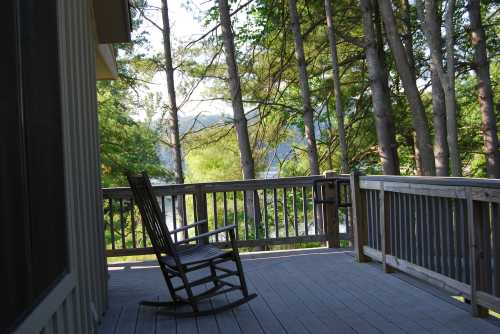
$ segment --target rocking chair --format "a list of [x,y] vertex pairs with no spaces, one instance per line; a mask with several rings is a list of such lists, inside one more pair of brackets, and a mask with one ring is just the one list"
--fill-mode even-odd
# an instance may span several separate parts
[[[171,302],[141,301],[141,305],[165,307],[159,312],[180,317],[200,316],[218,313],[246,303],[257,296],[256,294],[249,294],[245,280],[242,266],[235,238],[235,225],[230,225],[205,233],[198,233],[193,237],[186,238],[177,242],[173,242],[171,235],[175,233],[185,232],[191,229],[198,229],[201,224],[207,224],[206,220],[200,221],[169,231],[150,183],[147,173],[137,176],[126,174],[135,200],[139,208],[143,223],[149,236],[172,300]],[[241,290],[242,298],[218,307],[200,311],[200,303],[205,300],[234,290]],[[225,232],[229,234],[232,249],[227,251],[203,242],[210,236]],[[187,274],[201,269],[210,270],[207,276],[190,281]],[[181,305],[190,305],[193,312],[181,312],[169,308],[175,308]],[[204,287],[210,283],[214,285],[201,293],[193,294],[193,287]],[[219,265],[230,260],[235,263],[236,271]],[[239,285],[223,279],[236,275],[239,279]],[[174,287],[173,278],[179,278],[181,283]],[[180,291],[184,291],[187,297],[179,295]]]

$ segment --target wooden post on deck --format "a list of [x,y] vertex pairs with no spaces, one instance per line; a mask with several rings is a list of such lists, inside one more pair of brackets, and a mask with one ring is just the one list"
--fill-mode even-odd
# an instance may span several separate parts
[[483,215],[483,211],[481,207],[481,202],[473,201],[471,189],[467,188],[466,193],[468,216],[468,224],[470,251],[470,258],[471,262],[470,267],[471,289],[471,311],[473,316],[478,317],[488,317],[488,309],[478,304],[477,292],[486,289],[487,273],[485,261],[490,260],[485,258],[483,251],[485,247],[483,237],[484,233],[483,232],[485,221]]
[[[194,195],[195,199],[196,217],[197,221],[203,220],[207,220],[206,224],[201,224],[198,229],[199,234],[203,233],[208,232],[208,224],[207,201],[206,192],[199,187],[196,187]],[[204,243],[209,243],[208,237],[201,240]]]
[[390,253],[391,249],[390,238],[390,203],[388,194],[384,191],[384,184],[382,181],[379,196],[380,218],[381,244],[382,258],[383,269],[385,273],[390,273],[394,272],[394,269],[386,264],[386,255]]
[[354,244],[354,249],[356,254],[356,258],[358,262],[369,262],[370,258],[363,254],[363,247],[367,242],[366,212],[365,207],[366,203],[362,200],[361,195],[359,184],[359,172],[353,172],[350,176],[351,197],[352,209],[353,214],[352,217],[353,232]]
[[[326,203],[322,204],[323,208],[324,218],[324,224],[326,231],[327,240],[327,244],[329,248],[340,248],[339,227],[339,199],[337,195],[337,185],[336,181],[331,183],[326,183],[324,187],[322,187],[322,199],[334,199],[334,203]],[[335,172],[329,171],[324,173],[324,178],[331,178],[336,176]]]

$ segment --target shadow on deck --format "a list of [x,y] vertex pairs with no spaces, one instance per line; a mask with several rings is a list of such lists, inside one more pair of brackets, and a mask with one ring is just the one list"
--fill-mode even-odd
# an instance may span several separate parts
[[[346,251],[318,248],[283,252],[242,254],[244,268],[251,292],[256,292],[259,296],[248,304],[218,315],[197,318],[177,319],[158,314],[154,308],[138,306],[138,301],[145,299],[166,299],[167,291],[158,267],[154,262],[123,263],[110,265],[109,296],[109,309],[98,332],[102,334],[151,333],[346,333],[500,333],[497,320],[487,320],[471,317],[468,307],[442,292],[402,274],[384,274],[378,264],[355,264],[352,254]],[[229,295],[215,297],[211,302],[212,306],[224,303],[223,297],[230,300],[235,296]]]

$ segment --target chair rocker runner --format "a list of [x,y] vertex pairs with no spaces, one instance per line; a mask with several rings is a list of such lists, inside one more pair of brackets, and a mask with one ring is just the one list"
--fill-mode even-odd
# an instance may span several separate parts
[[[198,232],[200,224],[206,224],[206,220],[200,221],[169,231],[152,188],[149,178],[145,172],[138,176],[127,174],[128,181],[132,190],[134,199],[139,208],[143,223],[149,236],[172,300],[168,302],[142,301],[142,305],[166,307],[159,312],[180,317],[199,316],[213,314],[227,310],[245,303],[257,296],[256,294],[249,294],[245,280],[243,270],[236,243],[235,230],[235,225],[230,225],[205,233],[197,233],[195,237],[187,238],[174,243],[170,235],[181,232],[186,233],[190,228]],[[219,307],[205,310],[200,310],[199,306],[202,301],[221,294],[239,289],[243,296],[239,299]],[[227,251],[203,242],[210,236],[225,232],[229,234],[232,249]],[[210,273],[206,276],[192,281],[188,277],[188,273],[204,269]],[[182,305],[190,305],[193,312],[181,312],[170,309]],[[204,287],[211,282],[212,286],[201,293],[193,294],[193,287]],[[223,262],[234,261],[235,271],[219,265]],[[223,280],[232,276],[237,276],[240,284],[236,284]],[[173,279],[180,279],[180,285],[174,286]],[[180,291],[184,291],[187,297],[179,295]],[[195,245],[190,242],[197,242]]]

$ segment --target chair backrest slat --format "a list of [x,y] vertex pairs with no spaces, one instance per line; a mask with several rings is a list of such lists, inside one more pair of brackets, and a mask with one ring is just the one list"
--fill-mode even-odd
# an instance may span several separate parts
[[148,175],[143,171],[142,175],[134,176],[136,175],[127,174],[127,178],[129,182],[134,198],[142,217],[142,222],[145,226],[155,252],[159,258],[163,254],[173,255],[176,259],[175,248],[163,215],[160,208],[156,197],[153,191]]

